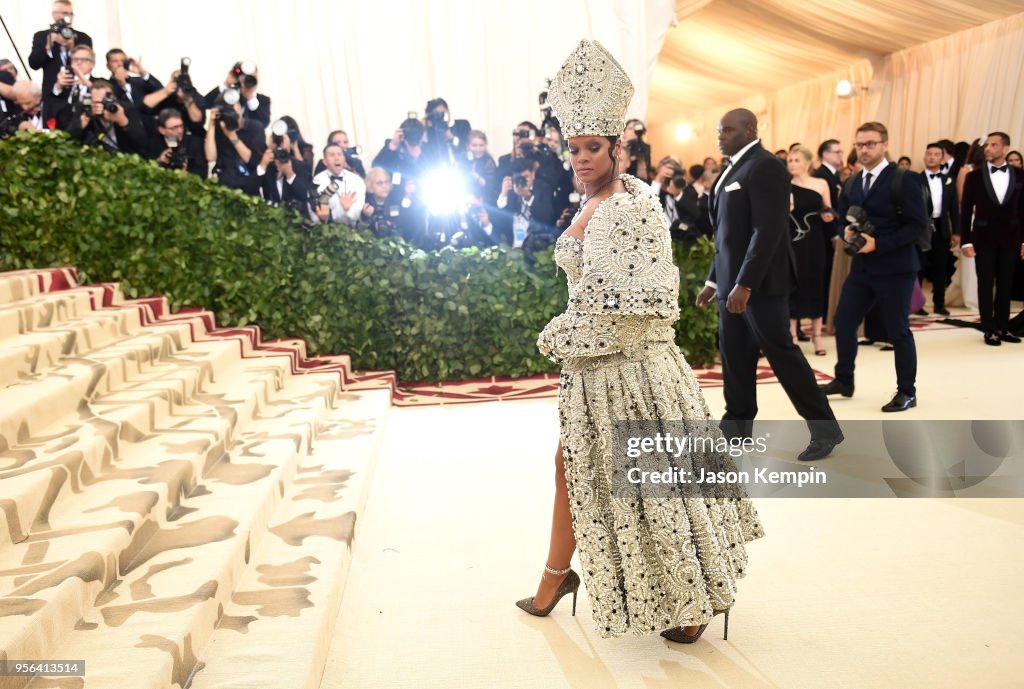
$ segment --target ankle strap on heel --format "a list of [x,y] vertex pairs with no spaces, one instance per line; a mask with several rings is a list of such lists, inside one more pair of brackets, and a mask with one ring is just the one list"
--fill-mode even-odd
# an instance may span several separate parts
[[570,571],[571,565],[563,569],[555,569],[546,564],[545,565],[545,570],[550,573],[554,575],[559,576],[564,574]]

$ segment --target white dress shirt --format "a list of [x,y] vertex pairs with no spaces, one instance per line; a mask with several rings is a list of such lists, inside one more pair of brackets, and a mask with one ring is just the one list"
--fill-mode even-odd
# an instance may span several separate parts
[[[365,181],[356,174],[346,169],[341,171],[338,193],[332,195],[329,203],[332,221],[339,222],[349,221],[354,222],[358,221],[365,205],[366,191]],[[313,178],[313,182],[320,193],[331,183],[331,170],[324,170]],[[356,192],[356,197],[349,210],[345,211],[341,204],[340,197],[351,192]]]
[[928,185],[932,201],[932,218],[939,218],[942,211],[942,199],[943,185],[945,181],[945,177],[941,172],[940,168],[935,170],[926,170]]
[[[729,163],[719,176],[713,188],[717,196],[722,182],[729,173],[734,165],[752,148],[760,143],[760,139],[758,137],[738,151],[735,155],[730,157]],[[704,286],[717,290],[717,284],[707,279]]]
[[[864,194],[866,195],[870,189],[874,186],[881,172],[885,167],[889,165],[889,161],[884,158],[871,170],[864,170],[862,183]],[[871,175],[870,181],[868,181],[867,174]]]
[[993,189],[1000,204],[1004,201],[1008,190],[1009,182],[1009,170],[1008,165],[1004,159],[1002,165],[996,167],[1007,166],[1007,170],[993,173],[992,170],[994,163],[985,162],[986,174],[990,177]]

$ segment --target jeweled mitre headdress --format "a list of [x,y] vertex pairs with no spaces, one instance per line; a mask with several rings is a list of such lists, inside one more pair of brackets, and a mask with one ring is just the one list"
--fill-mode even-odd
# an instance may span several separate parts
[[628,76],[612,55],[598,42],[584,39],[568,57],[549,88],[548,100],[561,126],[562,132],[566,138],[578,136],[621,136],[625,126],[626,112],[634,90],[633,86]]

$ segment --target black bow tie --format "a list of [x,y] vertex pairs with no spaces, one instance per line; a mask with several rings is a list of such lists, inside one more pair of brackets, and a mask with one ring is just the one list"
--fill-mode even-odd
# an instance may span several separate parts
[[943,174],[940,172],[932,174],[930,172],[929,176],[931,179],[942,178]]
[[990,172],[994,174],[994,173],[999,172],[1007,172],[1008,166],[1004,164],[1003,166],[999,167],[995,166],[991,166],[990,168]]
[[343,177],[339,175],[330,175],[330,180],[333,181],[342,181]]

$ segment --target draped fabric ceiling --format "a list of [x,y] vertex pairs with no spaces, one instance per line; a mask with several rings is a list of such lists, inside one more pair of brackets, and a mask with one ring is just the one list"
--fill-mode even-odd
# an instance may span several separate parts
[[[1022,77],[1020,69],[1024,53],[1024,40],[1016,40],[1016,51],[988,53],[983,49],[1010,28],[1008,18],[1024,11],[1022,0],[747,0],[676,0],[677,26],[669,31],[652,78],[648,122],[656,149],[682,152],[686,162],[697,162],[705,154],[715,154],[713,130],[719,116],[732,107],[749,107],[763,119],[766,143],[782,148],[794,141],[817,144],[818,130],[808,131],[804,139],[784,123],[798,107],[813,119],[832,121],[868,116],[881,116],[882,75],[893,79],[891,56],[990,23],[988,33],[974,33],[972,58],[984,64],[974,66],[1011,68],[1005,76],[1017,79],[988,85],[1015,94]],[[835,81],[845,77],[871,88],[842,103],[835,103]],[[820,97],[808,99],[805,92],[789,104],[779,101],[780,92],[820,81]],[[940,76],[929,86],[937,90],[962,86],[954,78],[971,65],[948,64],[946,82]],[[947,43],[952,63],[961,62],[972,46]],[[683,123],[693,126],[695,137],[689,142],[678,141],[674,130]],[[1020,120],[993,122],[991,128],[1019,128]],[[853,129],[829,133],[850,140]],[[945,55],[930,55],[936,62]],[[956,97],[947,92],[950,104]],[[947,129],[942,135],[954,135]]]

